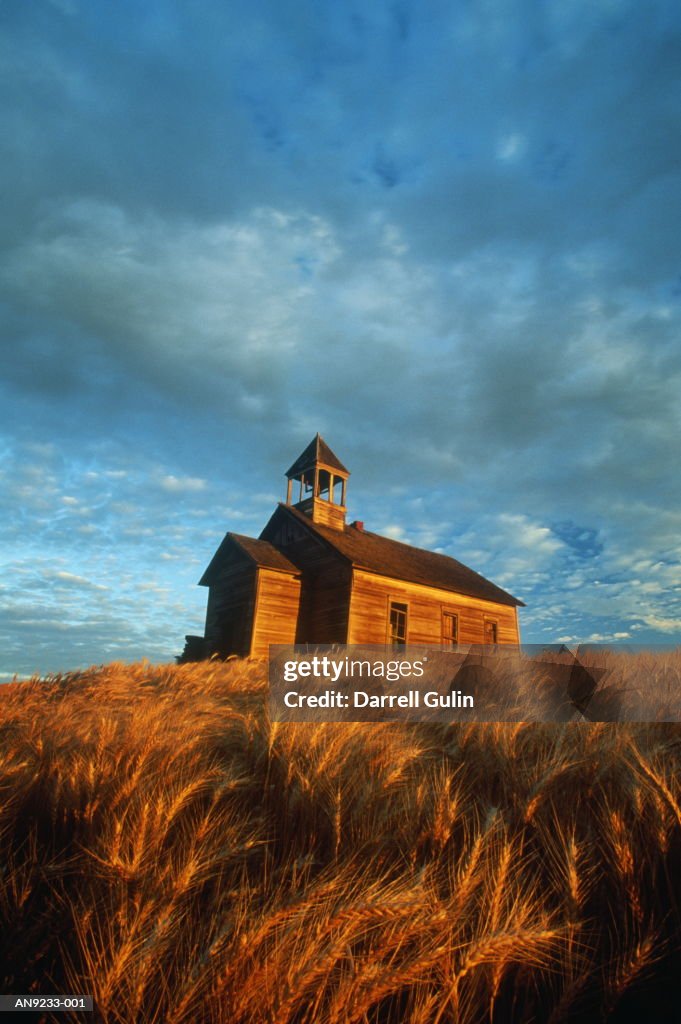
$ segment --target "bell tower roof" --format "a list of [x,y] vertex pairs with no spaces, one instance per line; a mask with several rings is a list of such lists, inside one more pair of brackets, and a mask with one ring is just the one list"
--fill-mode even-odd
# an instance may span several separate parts
[[350,476],[349,472],[344,466],[322,438],[318,432],[315,437],[299,456],[285,474],[288,479],[298,478],[307,470],[312,470],[316,466],[321,465],[328,469],[336,470],[339,475]]
[[[346,502],[346,488],[349,472],[317,432],[315,437],[295,461],[286,474],[288,480],[286,504],[292,506],[316,522],[341,530],[345,528]],[[293,504],[295,482],[298,486],[298,500]]]

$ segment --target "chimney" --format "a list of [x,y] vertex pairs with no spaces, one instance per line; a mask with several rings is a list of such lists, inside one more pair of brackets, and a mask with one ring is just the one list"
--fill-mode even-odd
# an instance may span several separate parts
[[364,522],[359,520],[358,520],[351,522],[351,526],[359,531],[363,531],[364,529]]

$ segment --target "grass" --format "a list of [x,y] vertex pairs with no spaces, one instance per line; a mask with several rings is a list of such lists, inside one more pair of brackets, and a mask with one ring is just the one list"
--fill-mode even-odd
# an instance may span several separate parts
[[[676,1019],[676,970],[681,949],[681,730],[672,723],[460,724],[270,724],[266,711],[266,665],[255,660],[178,666],[120,665],[6,685],[0,689],[0,970],[3,993],[71,991],[95,996],[95,1022],[191,1024],[445,1024]],[[679,652],[660,666],[645,655],[631,656],[631,679],[680,672]],[[62,1014],[45,1020],[83,1020],[85,1016]]]

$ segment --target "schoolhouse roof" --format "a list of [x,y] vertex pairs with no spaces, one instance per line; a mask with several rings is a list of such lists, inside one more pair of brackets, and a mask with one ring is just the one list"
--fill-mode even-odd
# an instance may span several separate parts
[[[462,563],[450,556],[418,548],[374,533],[354,525],[345,525],[343,530],[316,523],[296,508],[282,503],[274,514],[273,519],[283,514],[291,515],[299,523],[354,566],[383,576],[451,591],[463,595],[512,606],[524,606],[524,602],[516,598]],[[262,534],[268,533],[269,523]]]
[[293,564],[283,553],[267,541],[237,534],[232,532],[228,532],[221,543],[198,584],[206,587],[211,584],[222,567],[234,555],[245,557],[258,567],[267,568],[300,576],[300,569]]

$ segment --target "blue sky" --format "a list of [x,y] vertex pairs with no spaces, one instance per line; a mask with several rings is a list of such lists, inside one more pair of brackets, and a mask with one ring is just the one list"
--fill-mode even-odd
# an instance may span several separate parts
[[284,492],[284,471],[318,429],[351,471],[348,512],[373,530],[454,555],[527,602],[521,620],[524,640],[675,642],[681,637],[681,336],[681,130],[681,8],[675,2],[380,2],[88,3],[83,0],[5,0],[0,9],[2,231],[0,260],[2,544],[0,678],[124,659],[171,660],[187,633],[201,632],[206,594],[195,585],[226,529],[257,535]]

